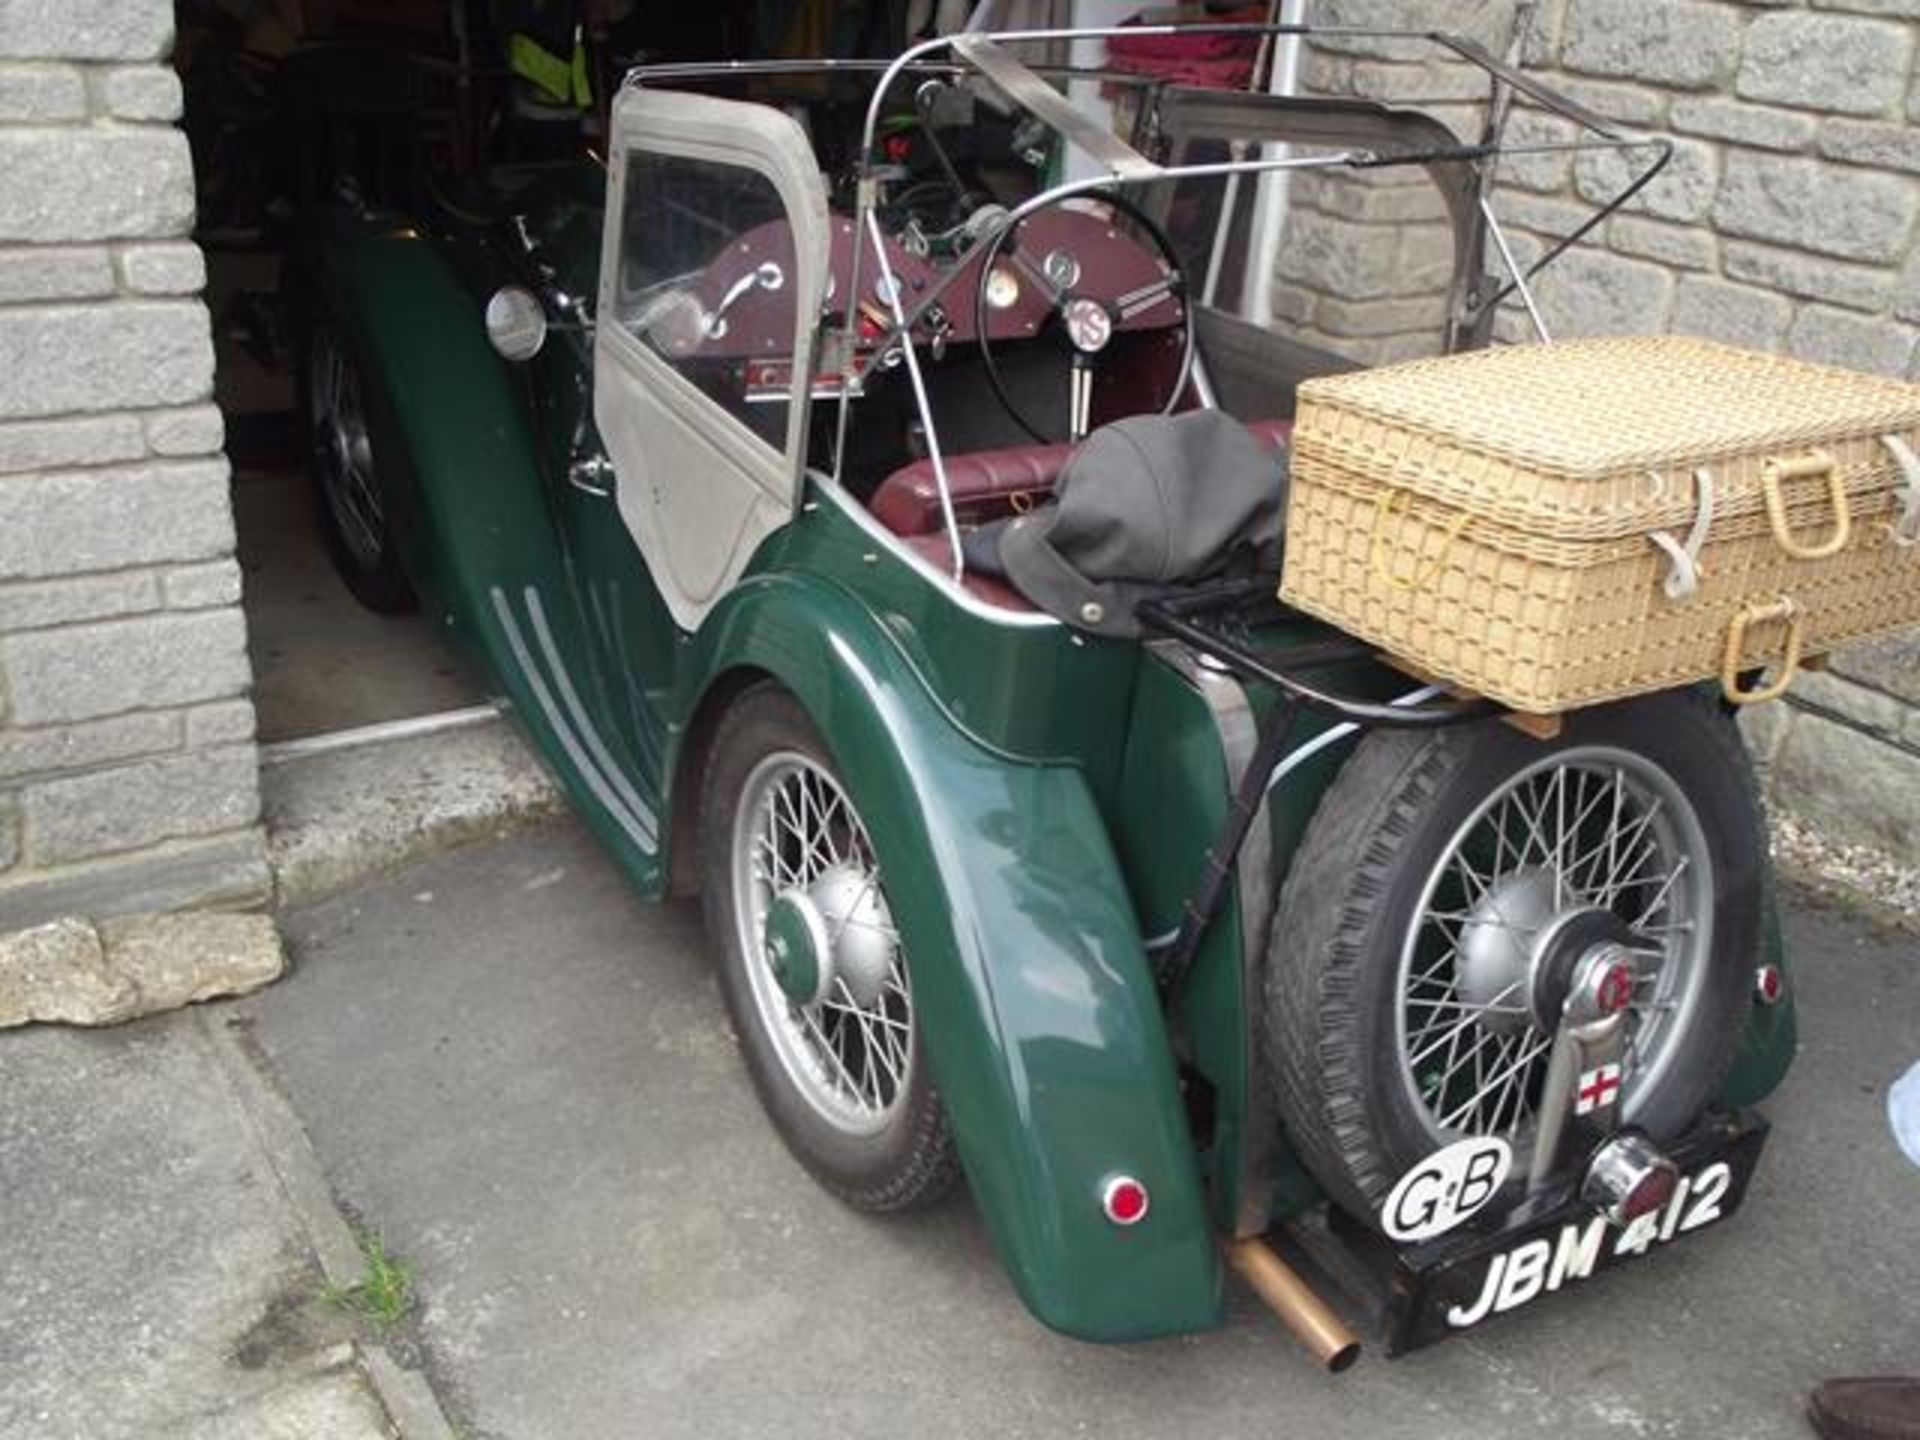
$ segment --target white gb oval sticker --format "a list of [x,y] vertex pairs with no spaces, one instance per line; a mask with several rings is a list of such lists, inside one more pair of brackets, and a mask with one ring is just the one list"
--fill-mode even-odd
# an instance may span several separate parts
[[1420,1242],[1445,1234],[1478,1213],[1495,1195],[1511,1170],[1512,1153],[1507,1141],[1494,1137],[1472,1137],[1455,1142],[1431,1155],[1401,1177],[1387,1199],[1380,1218],[1387,1236],[1402,1242]]

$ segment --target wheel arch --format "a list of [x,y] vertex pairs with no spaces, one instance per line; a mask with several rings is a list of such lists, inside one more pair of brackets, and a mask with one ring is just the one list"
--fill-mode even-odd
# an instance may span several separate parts
[[739,663],[709,677],[687,722],[677,755],[669,801],[667,893],[679,899],[697,894],[701,887],[700,795],[721,717],[743,694],[760,686],[782,684],[776,674],[755,664]]
[[[883,859],[891,906],[906,942],[924,1041],[976,1202],[1017,1291],[1042,1322],[1083,1339],[1121,1340],[1188,1331],[1218,1323],[1222,1302],[1220,1269],[1163,1015],[1120,868],[1086,780],[1075,766],[1034,764],[987,749],[955,724],[879,619],[848,591],[817,576],[775,572],[748,579],[728,597],[696,635],[690,672],[703,677],[687,704],[673,770],[676,843],[711,744],[713,720],[749,685],[775,682],[794,695],[821,733]],[[1145,1180],[1153,1197],[1149,1221],[1116,1228],[1101,1213],[1101,1186],[1121,1171]],[[683,876],[693,850],[676,844],[675,873]]]

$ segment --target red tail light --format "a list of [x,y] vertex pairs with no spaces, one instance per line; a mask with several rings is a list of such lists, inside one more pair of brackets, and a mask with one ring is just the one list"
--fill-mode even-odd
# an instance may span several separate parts
[[1111,1179],[1103,1187],[1101,1200],[1104,1213],[1111,1222],[1122,1227],[1136,1225],[1146,1217],[1151,1202],[1146,1186],[1132,1176],[1119,1176]]
[[1623,1226],[1669,1202],[1678,1183],[1678,1169],[1644,1136],[1634,1131],[1624,1131],[1603,1143],[1593,1154],[1582,1187],[1582,1198],[1597,1207],[1614,1225]]
[[1678,1183],[1678,1172],[1670,1167],[1656,1167],[1635,1184],[1620,1205],[1621,1220],[1625,1223],[1630,1223],[1639,1217],[1659,1210],[1671,1200]]

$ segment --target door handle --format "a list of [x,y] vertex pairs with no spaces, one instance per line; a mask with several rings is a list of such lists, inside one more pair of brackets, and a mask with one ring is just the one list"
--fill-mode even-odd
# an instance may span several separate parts
[[568,483],[578,490],[599,498],[607,498],[613,496],[616,478],[612,462],[602,455],[591,455],[577,458],[570,462],[567,472]]

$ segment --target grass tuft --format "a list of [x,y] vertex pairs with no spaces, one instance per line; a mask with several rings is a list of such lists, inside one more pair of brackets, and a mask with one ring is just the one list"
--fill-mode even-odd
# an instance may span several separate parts
[[406,1262],[388,1253],[380,1234],[362,1229],[355,1234],[366,1265],[364,1278],[351,1287],[326,1286],[325,1297],[328,1302],[367,1321],[380,1336],[407,1315],[414,1305],[411,1268]]

